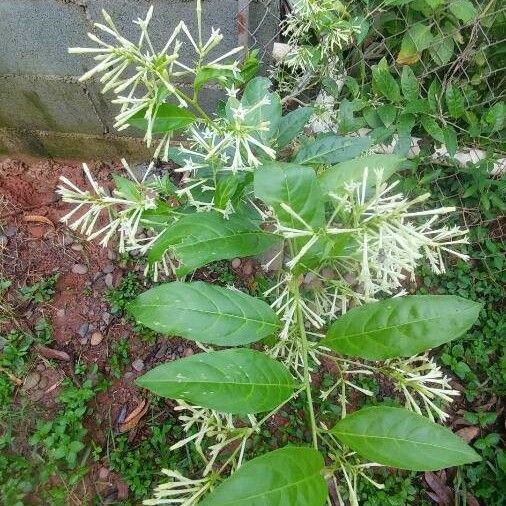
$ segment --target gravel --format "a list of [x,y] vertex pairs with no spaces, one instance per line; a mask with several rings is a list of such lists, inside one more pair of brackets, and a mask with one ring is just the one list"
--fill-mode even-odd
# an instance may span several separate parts
[[86,274],[88,272],[88,268],[86,265],[82,264],[75,264],[72,268],[72,272],[75,274],[82,275]]
[[139,372],[143,370],[144,368],[144,363],[142,359],[138,358],[132,363],[132,367],[135,371]]

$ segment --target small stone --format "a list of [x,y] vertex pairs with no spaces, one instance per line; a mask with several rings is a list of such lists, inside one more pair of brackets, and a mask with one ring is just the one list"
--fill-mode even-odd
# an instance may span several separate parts
[[132,363],[132,367],[135,371],[139,372],[143,370],[144,368],[144,363],[142,359],[138,358]]
[[234,258],[231,263],[232,267],[232,268],[236,269],[240,267],[241,263],[241,259],[239,258]]
[[247,261],[244,266],[243,269],[243,273],[245,276],[249,276],[252,275],[253,271],[253,264],[251,261]]
[[45,376],[43,376],[38,384],[38,388],[42,390],[48,387],[49,383],[49,379]]
[[4,231],[4,235],[9,238],[13,237],[17,234],[18,230],[18,228],[17,227],[12,225],[13,226],[8,226]]
[[87,345],[88,341],[88,338],[86,337],[79,339],[79,343],[83,346]]
[[107,273],[109,274],[106,274],[105,279],[104,277],[105,284],[108,288],[112,288],[113,286],[113,276],[111,273]]
[[90,330],[90,326],[88,323],[84,323],[79,327],[78,332],[78,333],[82,338],[86,337]]
[[129,381],[136,375],[133,372],[129,371],[124,374],[124,379],[128,381]]
[[46,358],[64,361],[70,361],[70,357],[66,352],[59,350],[52,349],[45,346],[39,346],[38,345],[37,350],[40,354]]
[[82,275],[86,274],[88,272],[88,268],[86,265],[82,264],[75,264],[72,268],[72,272],[75,274]]
[[110,260],[114,260],[116,259],[116,255],[112,250],[108,249],[107,252],[107,258]]
[[72,250],[77,251],[83,251],[83,246],[80,244],[72,244],[71,247]]
[[92,336],[91,337],[90,343],[92,346],[96,346],[100,344],[102,341],[104,337],[102,333],[100,332],[93,332]]
[[112,263],[109,263],[103,268],[102,272],[106,273],[104,274],[112,273],[114,270],[114,265]]
[[46,366],[42,363],[39,363],[36,367],[37,371],[41,372],[45,370],[46,370]]
[[4,235],[0,235],[0,248],[5,248],[7,246],[8,242],[8,237]]
[[103,467],[101,467],[98,472],[98,478],[101,480],[106,480],[108,477],[110,472],[107,468]]
[[102,315],[102,320],[106,325],[110,325],[109,324],[111,320],[111,314],[108,312],[104,312]]
[[27,375],[24,381],[23,388],[25,390],[29,390],[35,387],[39,382],[40,378],[40,374],[37,372],[32,372]]
[[183,356],[186,357],[192,356],[194,354],[194,350],[191,348],[186,348],[183,353]]
[[57,318],[61,319],[65,317],[65,309],[62,308],[57,310],[56,315]]

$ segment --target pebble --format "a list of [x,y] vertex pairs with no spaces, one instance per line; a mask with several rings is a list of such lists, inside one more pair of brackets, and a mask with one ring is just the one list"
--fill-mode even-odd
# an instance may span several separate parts
[[194,354],[194,350],[191,348],[186,348],[183,353],[183,356],[186,357],[192,356]]
[[107,252],[107,258],[110,260],[114,260],[116,259],[116,255],[113,250],[108,249]]
[[88,323],[84,323],[79,327],[78,332],[78,333],[81,337],[85,338],[90,330],[90,326]]
[[45,370],[46,370],[46,368],[44,364],[43,363],[39,363],[36,367],[37,371],[41,372]]
[[52,349],[45,346],[40,346],[36,349],[40,354],[46,358],[64,361],[70,361],[70,357],[66,352],[59,350]]
[[39,382],[40,378],[40,374],[37,372],[32,372],[27,375],[24,381],[24,382],[23,386],[24,390],[29,390],[35,387]]
[[105,279],[104,277],[105,284],[108,288],[112,288],[113,286],[113,276],[111,273],[107,273],[109,274],[106,274]]
[[92,346],[96,346],[100,344],[104,338],[103,334],[100,332],[94,332],[91,337],[90,343]]
[[88,269],[86,265],[82,264],[75,264],[72,268],[72,272],[75,274],[82,275],[86,274],[88,271]]
[[144,368],[144,364],[143,360],[138,358],[132,363],[132,367],[135,371],[139,372],[143,370]]
[[98,472],[98,477],[100,480],[104,480],[108,478],[110,472],[107,468],[103,467],[101,467]]
[[0,235],[0,248],[3,248],[7,246],[8,242],[8,237],[4,235]]
[[236,269],[240,267],[241,263],[241,259],[239,258],[234,258],[231,263],[232,267],[232,268]]
[[244,266],[243,268],[243,272],[245,276],[250,276],[253,272],[253,265],[251,261],[247,261]]
[[88,342],[88,338],[86,337],[79,339],[79,343],[83,346],[85,346]]
[[124,379],[128,381],[132,379],[135,375],[133,372],[129,371],[124,374]]
[[42,390],[48,387],[49,383],[49,379],[45,376],[43,376],[38,384],[38,388]]
[[72,244],[71,247],[72,250],[77,251],[83,251],[83,246],[80,244]]
[[15,226],[8,226],[4,231],[5,236],[9,238],[13,237],[17,234],[18,230],[19,229]]
[[108,312],[104,312],[102,315],[102,319],[105,324],[108,326],[111,320],[111,314]]
[[106,273],[104,274],[112,273],[114,270],[114,265],[112,263],[109,263],[103,268],[102,272]]

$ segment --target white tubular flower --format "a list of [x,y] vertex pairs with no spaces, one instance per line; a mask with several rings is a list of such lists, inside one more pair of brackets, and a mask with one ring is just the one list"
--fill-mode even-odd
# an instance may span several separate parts
[[446,404],[451,403],[454,397],[460,395],[457,390],[452,389],[448,378],[432,358],[425,354],[405,359],[393,359],[385,362],[380,371],[392,380],[396,388],[406,399],[405,407],[422,415],[422,409],[433,422],[435,416],[443,423],[450,416],[434,402],[438,400]]
[[441,215],[455,211],[449,207],[423,211],[412,210],[430,197],[428,193],[410,200],[399,194],[390,194],[399,182],[388,184],[382,182],[382,174],[380,170],[375,174],[376,184],[374,193],[370,194],[368,187],[369,174],[366,168],[362,182],[347,185],[345,193],[340,195],[331,194],[340,210],[358,218],[355,223],[357,241],[361,257],[359,278],[364,294],[371,299],[378,293],[394,294],[402,289],[407,276],[413,279],[416,267],[424,257],[428,259],[433,271],[438,274],[445,272],[444,257],[450,255],[466,260],[468,256],[456,250],[455,246],[468,243],[467,231],[456,227],[440,226],[438,222]]
[[[156,207],[156,201],[158,194],[155,188],[137,181],[125,160],[121,161],[132,179],[128,186],[132,190],[125,193],[120,189],[115,189],[112,196],[94,180],[87,165],[83,163],[83,169],[93,191],[80,189],[64,176],[60,178],[63,184],[58,187],[57,192],[64,202],[75,204],[77,206],[64,216],[61,221],[69,225],[72,230],[78,230],[90,240],[101,237],[100,244],[105,247],[113,235],[119,234],[120,252],[125,252],[127,248],[138,247],[136,237],[143,212]],[[102,227],[97,227],[97,223],[101,215],[107,215],[108,223]],[[76,218],[81,210],[86,211]],[[106,213],[102,213],[105,209]]]
[[213,482],[211,475],[200,479],[193,479],[183,476],[180,472],[166,469],[162,469],[162,473],[166,475],[170,480],[157,486],[154,491],[154,498],[142,501],[144,505],[153,505],[170,504],[182,506],[195,506],[206,492],[207,493],[212,486]]

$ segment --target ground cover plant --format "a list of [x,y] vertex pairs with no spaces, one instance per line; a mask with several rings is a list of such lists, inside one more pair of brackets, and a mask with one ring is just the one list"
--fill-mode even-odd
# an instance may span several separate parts
[[[39,319],[32,333],[16,330],[7,335],[1,359],[0,398],[11,413],[0,440],[8,450],[0,468],[3,498],[16,505],[38,494],[52,504],[77,503],[88,478],[116,472],[122,479],[113,495],[98,486],[94,501],[158,504],[428,504],[428,498],[440,503],[500,504],[505,459],[499,436],[501,415],[499,397],[504,392],[503,293],[503,254],[500,236],[504,187],[491,173],[493,156],[471,169],[445,159],[446,167],[433,158],[433,147],[414,156],[405,149],[413,131],[401,131],[396,121],[404,114],[417,116],[413,132],[422,136],[426,113],[401,112],[415,100],[415,61],[397,61],[401,81],[395,86],[393,61],[382,57],[372,71],[372,102],[367,83],[357,81],[359,93],[367,97],[367,108],[384,120],[389,99],[396,98],[392,123],[363,131],[359,113],[344,118],[350,99],[336,93],[337,118],[321,93],[335,93],[339,78],[334,71],[360,50],[356,37],[369,33],[365,22],[337,2],[295,2],[286,35],[322,44],[291,53],[275,72],[276,81],[257,76],[257,57],[238,48],[220,55],[220,33],[205,26],[205,16],[198,0],[196,34],[179,22],[162,50],[152,47],[148,30],[153,8],[138,23],[140,36],[137,42],[126,41],[106,12],[98,28],[105,37],[90,36],[98,47],[70,49],[96,57],[97,66],[82,77],[98,78],[120,108],[116,127],[143,129],[154,160],[142,171],[122,160],[123,169],[112,172],[113,189],[93,166],[83,165],[84,180],[62,175],[57,193],[67,205],[58,216],[77,234],[106,247],[117,244],[125,276],[114,287],[104,278],[115,271],[107,265],[81,290],[82,299],[92,299],[102,278],[109,307],[102,330],[118,327],[99,370],[86,351],[109,340],[80,324],[79,359],[68,367],[57,401],[62,409],[27,429],[29,446],[49,464],[35,466],[29,452],[15,451],[22,439],[14,429],[20,407],[15,396],[33,351],[46,353],[59,317]],[[19,292],[20,307],[36,312],[62,291],[57,275],[28,283]],[[226,98],[214,112],[203,109],[199,97],[210,81],[222,88]],[[298,68],[297,58],[310,58],[312,68],[299,91],[284,74],[283,67]],[[168,357],[164,336],[179,336],[177,350]],[[133,410],[114,404],[114,419],[109,404],[126,395]],[[408,23],[423,24],[419,2]],[[379,144],[397,142],[394,152],[380,152]],[[417,52],[416,58],[434,57],[429,46]],[[252,261],[244,257],[259,257],[261,264],[254,278]],[[187,60],[180,55],[183,43],[195,54]],[[170,161],[172,170],[161,171],[158,160]],[[440,22],[456,21],[444,9]],[[76,263],[72,268],[78,276],[87,267]],[[107,436],[95,433],[98,426],[106,428]],[[129,502],[120,483],[129,485]],[[401,37],[399,51],[410,49]],[[456,133],[458,145],[469,139]],[[9,279],[0,288],[12,292]],[[243,264],[246,279],[237,276]],[[398,7],[411,10],[411,1]],[[464,221],[456,208],[465,208]]]

